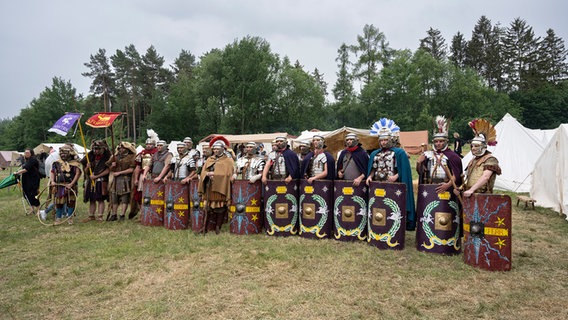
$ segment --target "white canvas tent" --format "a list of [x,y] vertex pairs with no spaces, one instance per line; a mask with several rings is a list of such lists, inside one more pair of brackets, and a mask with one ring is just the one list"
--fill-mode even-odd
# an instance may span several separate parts
[[554,210],[561,213],[568,214],[568,124],[562,124],[556,131],[554,135],[537,161],[534,170],[530,193],[532,198],[536,200],[539,206],[552,208]]
[[[552,136],[556,129],[548,130],[538,130],[529,129],[521,125],[514,117],[507,113],[495,126],[497,139],[497,146],[488,146],[488,150],[492,152],[499,161],[500,166],[502,170],[502,174],[496,177],[494,189],[523,193],[528,193],[531,189],[531,176],[536,162],[544,150],[546,145]],[[470,151],[463,159],[462,163],[465,169],[473,156]]]

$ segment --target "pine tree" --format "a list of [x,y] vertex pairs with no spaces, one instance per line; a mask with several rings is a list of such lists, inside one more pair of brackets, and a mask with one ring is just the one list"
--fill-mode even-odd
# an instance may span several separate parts
[[427,37],[420,39],[420,44],[419,48],[431,54],[433,58],[439,61],[443,61],[446,59],[447,51],[447,45],[445,44],[445,40],[441,34],[439,30],[431,28],[427,32]]

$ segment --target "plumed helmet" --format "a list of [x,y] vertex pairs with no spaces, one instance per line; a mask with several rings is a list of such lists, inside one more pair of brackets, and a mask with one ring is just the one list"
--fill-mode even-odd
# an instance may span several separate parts
[[400,129],[398,125],[392,120],[387,118],[382,118],[373,124],[370,131],[370,135],[374,136],[378,136],[379,139],[384,138],[389,138],[399,133]]
[[230,144],[230,142],[223,136],[216,136],[209,142],[209,146],[212,148],[217,147],[221,147],[226,149]]
[[434,124],[435,128],[433,134],[433,139],[448,139],[448,128],[449,130],[448,120],[443,116],[437,115],[434,120]]

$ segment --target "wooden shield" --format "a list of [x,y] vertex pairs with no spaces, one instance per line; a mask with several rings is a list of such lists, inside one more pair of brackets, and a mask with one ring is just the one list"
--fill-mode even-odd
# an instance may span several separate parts
[[460,211],[457,197],[452,192],[448,191],[439,194],[436,191],[437,184],[422,184],[418,186],[417,199],[417,213],[416,248],[420,251],[450,255],[459,254],[461,251],[460,218]]
[[298,223],[298,180],[293,180],[287,184],[283,181],[279,180],[268,180],[266,185],[264,185],[265,227],[267,235],[282,236],[288,236],[297,234],[298,230],[297,221]]
[[168,181],[165,185],[165,202],[164,225],[166,229],[174,230],[189,229],[189,207],[190,203],[189,198],[189,185],[176,181]]
[[333,218],[328,215],[333,214],[331,206],[333,195],[333,181],[329,180],[314,180],[312,184],[308,183],[307,179],[302,179],[300,182],[299,205],[300,211],[299,219],[300,223],[299,232],[300,236],[306,238],[315,238],[319,239],[332,237],[332,228]]
[[141,214],[141,224],[147,226],[163,226],[164,224],[163,220],[164,214],[165,205],[164,198],[164,194],[165,186],[163,182],[155,183],[150,180],[144,181],[144,185]]
[[189,193],[190,201],[190,222],[192,231],[197,232],[202,232],[204,227],[205,215],[203,202],[201,198],[198,193],[198,186],[199,180],[195,179],[190,181]]
[[261,213],[261,206],[262,188],[260,180],[252,184],[247,180],[234,180],[232,187],[232,203],[230,209],[231,216],[229,229],[231,233],[238,234],[256,234],[261,233],[263,221]]
[[368,210],[368,242],[380,249],[389,249],[400,250],[404,249],[405,240],[406,218],[406,185],[402,183],[387,183],[374,181],[370,183]]
[[511,201],[510,197],[506,195],[486,194],[474,194],[468,198],[463,198],[463,205],[464,219],[463,226],[464,232],[463,255],[465,263],[480,268],[492,271],[506,271],[510,270],[512,266],[511,257],[511,238],[512,223],[511,216]]
[[334,180],[334,226],[333,231],[335,239],[343,241],[366,240],[367,236],[367,208],[368,198],[367,193],[368,187],[363,183],[355,187],[352,180]]

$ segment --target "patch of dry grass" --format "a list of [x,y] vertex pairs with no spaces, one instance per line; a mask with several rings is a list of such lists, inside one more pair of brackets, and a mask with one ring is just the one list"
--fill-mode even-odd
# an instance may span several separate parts
[[[473,319],[568,319],[565,298],[568,293],[568,223],[557,214],[541,208],[527,211],[513,207],[513,269],[508,272],[488,272],[472,268],[464,264],[461,256],[441,256],[418,252],[414,246],[414,234],[407,234],[405,251],[380,251],[364,243],[346,243],[333,240],[309,240],[297,237],[277,238],[264,235],[236,236],[228,233],[226,227],[220,235],[195,235],[189,231],[171,231],[157,227],[145,227],[133,221],[105,223],[77,223],[71,226],[45,227],[31,216],[24,216],[17,192],[3,189],[0,193],[0,270],[0,319],[263,319]],[[82,203],[78,211],[81,218],[86,215],[86,207]]]

